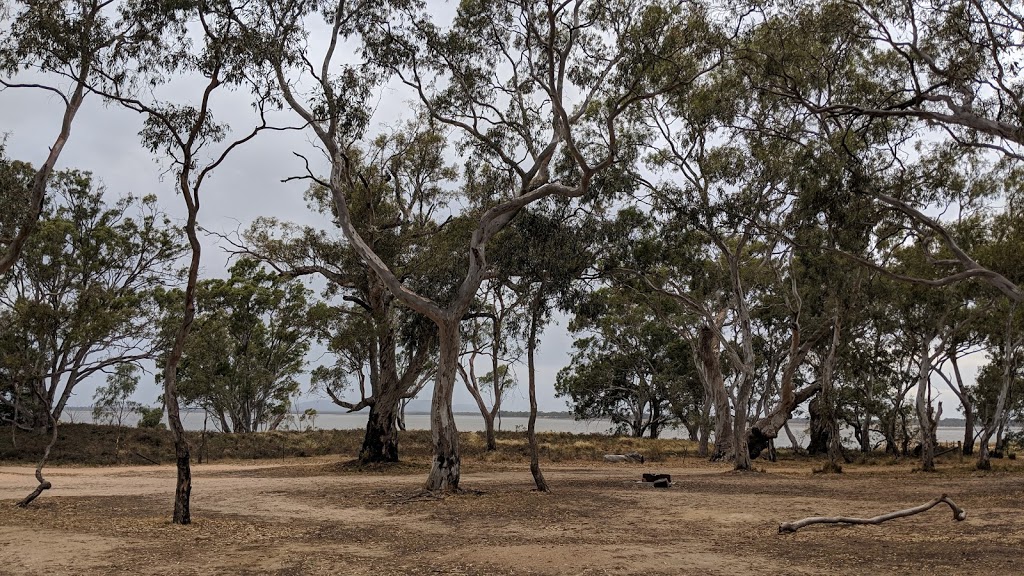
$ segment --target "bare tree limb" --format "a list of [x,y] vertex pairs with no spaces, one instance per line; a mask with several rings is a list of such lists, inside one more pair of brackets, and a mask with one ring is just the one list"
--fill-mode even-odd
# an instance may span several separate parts
[[924,512],[941,503],[947,503],[953,512],[955,521],[962,521],[966,519],[967,513],[953,502],[947,495],[943,495],[929,502],[916,507],[905,509],[869,518],[837,517],[811,517],[793,522],[780,523],[778,533],[791,533],[809,525],[822,523],[835,524],[855,524],[859,525],[870,524],[878,524],[892,519],[910,516]]

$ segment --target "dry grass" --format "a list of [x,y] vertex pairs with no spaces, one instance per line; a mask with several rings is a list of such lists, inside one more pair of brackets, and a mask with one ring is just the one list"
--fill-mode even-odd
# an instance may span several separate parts
[[[204,461],[253,460],[336,455],[356,457],[365,432],[361,430],[316,430],[312,431],[287,431],[246,434],[207,433],[205,442],[199,432],[189,432],[193,456],[196,460],[202,454]],[[125,428],[119,431],[116,427],[85,424],[62,424],[58,429],[59,437],[50,460],[52,465],[95,465],[146,464],[148,460],[164,463],[174,462],[173,440],[168,430]],[[693,454],[697,448],[691,441],[668,439],[657,440],[614,437],[606,435],[577,435],[566,433],[538,433],[542,458],[555,462],[599,459],[603,454],[636,451],[643,453],[648,460],[656,461]],[[464,457],[494,463],[519,461],[529,455],[526,432],[497,432],[497,452],[487,452],[483,433],[468,432],[459,434]],[[0,462],[36,462],[50,437],[18,432],[14,446],[9,433],[0,434]],[[414,461],[429,459],[431,451],[429,430],[399,432],[400,457]],[[119,432],[122,436],[119,451],[117,440]]]

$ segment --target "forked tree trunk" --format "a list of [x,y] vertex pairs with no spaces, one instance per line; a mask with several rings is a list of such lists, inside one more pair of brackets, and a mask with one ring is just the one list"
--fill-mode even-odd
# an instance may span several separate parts
[[460,346],[459,322],[461,314],[438,323],[439,357],[435,386],[432,397],[431,420],[431,434],[434,453],[431,468],[424,488],[429,491],[455,491],[459,490],[460,472],[459,438],[452,410],[452,403]]
[[819,390],[818,383],[811,384],[799,391],[795,390],[794,380],[799,367],[817,339],[813,338],[800,345],[801,334],[798,317],[791,329],[791,339],[788,360],[781,377],[780,386],[780,398],[778,404],[763,417],[758,419],[751,427],[747,440],[750,457],[755,460],[769,445],[789,419],[796,408]]
[[528,423],[528,440],[531,458],[530,468],[537,490],[541,492],[550,492],[549,487],[539,466],[539,448],[536,436],[536,423],[538,407],[536,392],[535,352],[537,339],[537,328],[540,303],[540,296],[544,289],[543,284],[534,302],[530,322],[530,329],[527,349],[528,361],[528,382],[530,406],[530,413]]
[[778,437],[778,432],[786,427],[796,407],[815,395],[820,389],[820,382],[814,382],[795,392],[790,400],[780,402],[772,412],[755,422],[748,435],[748,450],[752,459],[759,457],[762,451],[768,448],[769,441]]

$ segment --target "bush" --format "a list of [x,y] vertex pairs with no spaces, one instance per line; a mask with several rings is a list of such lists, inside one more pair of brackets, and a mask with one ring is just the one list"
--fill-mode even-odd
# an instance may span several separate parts
[[162,408],[158,407],[148,408],[150,407],[141,407],[140,412],[142,416],[138,423],[139,428],[162,429],[166,427],[162,422],[163,412]]

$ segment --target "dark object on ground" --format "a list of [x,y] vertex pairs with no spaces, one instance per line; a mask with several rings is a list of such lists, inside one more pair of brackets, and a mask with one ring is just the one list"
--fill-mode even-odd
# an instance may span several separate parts
[[943,502],[949,505],[954,514],[954,520],[961,521],[966,520],[966,512],[949,499],[945,493],[942,496],[922,505],[869,518],[833,517],[812,517],[793,522],[779,524],[778,533],[791,533],[811,524],[824,523],[867,524],[879,524],[885,521],[917,514],[926,511]]
[[667,481],[667,482],[671,482],[671,475],[667,474],[653,473],[643,473],[642,477],[644,482],[656,482],[663,479]]

